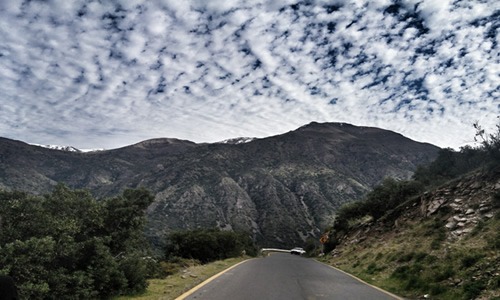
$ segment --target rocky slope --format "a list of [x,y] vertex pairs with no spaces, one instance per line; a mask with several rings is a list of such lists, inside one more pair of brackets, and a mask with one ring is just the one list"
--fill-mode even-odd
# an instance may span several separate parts
[[96,195],[101,197],[116,195],[125,188],[146,187],[156,194],[155,202],[148,208],[148,235],[159,245],[163,234],[173,229],[204,227],[217,227],[250,232],[261,245],[290,247],[303,242],[309,237],[317,237],[323,227],[329,223],[334,212],[341,204],[359,198],[385,177],[408,178],[419,164],[428,163],[436,157],[438,148],[429,144],[417,143],[396,133],[376,128],[360,127],[339,123],[313,123],[282,135],[240,143],[197,144],[187,141],[172,139],[158,139],[145,141],[131,146],[113,150],[85,153],[71,153],[31,146],[21,142],[4,139],[0,139],[0,187],[8,189],[18,189],[36,193],[45,193],[59,181],[72,187],[89,189]]
[[341,237],[339,246],[325,257],[327,261],[378,285],[382,286],[411,299],[421,298],[434,299],[496,299],[500,294],[500,173],[494,170],[489,172],[479,171],[450,182],[411,200],[391,211],[376,223],[367,218]]

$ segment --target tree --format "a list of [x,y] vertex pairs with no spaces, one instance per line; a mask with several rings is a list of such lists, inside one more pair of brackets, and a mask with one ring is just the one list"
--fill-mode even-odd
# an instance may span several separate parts
[[70,189],[63,185],[57,185],[51,194],[40,196],[33,196],[25,193],[0,191],[0,274],[12,276],[18,285],[20,297],[28,299],[41,299],[45,298],[62,299],[74,298],[79,299],[104,298],[114,295],[140,291],[146,288],[146,262],[141,258],[149,250],[142,233],[145,221],[144,211],[154,198],[147,190],[125,190],[121,196],[109,199],[95,200],[88,191]]
[[476,142],[480,142],[483,148],[488,154],[493,163],[497,165],[500,163],[500,121],[496,126],[496,131],[490,134],[486,133],[486,131],[480,126],[478,122],[475,122],[473,125],[476,130],[476,134],[475,139]]

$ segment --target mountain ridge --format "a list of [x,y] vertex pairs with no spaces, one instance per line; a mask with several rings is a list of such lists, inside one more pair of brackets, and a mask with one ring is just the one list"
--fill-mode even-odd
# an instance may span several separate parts
[[340,205],[359,198],[385,177],[408,179],[418,165],[428,163],[434,159],[439,148],[432,145],[413,141],[397,133],[372,127],[361,127],[340,123],[311,123],[295,130],[279,135],[235,144],[205,143],[199,144],[189,141],[164,138],[147,140],[125,147],[103,151],[83,153],[64,152],[32,146],[25,143],[0,139],[0,187],[6,189],[17,189],[37,193],[47,193],[57,182],[63,182],[73,188],[86,188],[99,198],[117,195],[125,188],[145,187],[155,194],[155,200],[148,210],[148,235],[155,245],[161,246],[164,234],[172,230],[211,227],[247,231],[261,244],[287,246],[303,243],[309,238],[316,238]]

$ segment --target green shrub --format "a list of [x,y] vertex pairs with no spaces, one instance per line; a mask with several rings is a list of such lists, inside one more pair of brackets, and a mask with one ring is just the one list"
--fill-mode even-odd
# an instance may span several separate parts
[[481,142],[481,148],[487,155],[489,159],[490,166],[493,167],[500,165],[500,122],[496,126],[496,131],[490,134],[486,133],[484,129],[477,123],[475,123],[474,126],[476,130],[476,141]]
[[249,255],[256,255],[256,248],[252,240],[248,234],[229,231],[223,231],[216,229],[198,229],[190,231],[179,231],[171,233],[167,239],[167,245],[165,251],[167,258],[176,256],[189,259],[196,259],[203,263],[239,256],[244,252]]
[[446,266],[443,268],[439,268],[433,272],[432,277],[433,281],[436,282],[440,282],[449,278],[455,275],[455,273],[454,269],[450,266]]
[[473,229],[471,233],[471,236],[477,236],[480,232],[484,230],[486,223],[482,220],[480,220]]
[[438,239],[435,239],[432,241],[430,246],[432,250],[436,250],[440,249],[442,243],[443,242]]
[[461,259],[461,267],[462,269],[466,269],[471,267],[477,263],[480,259],[484,257],[484,254],[467,254],[466,256]]
[[143,258],[136,256],[132,256],[122,259],[119,263],[119,269],[123,274],[126,280],[126,285],[123,289],[124,293],[132,294],[137,293],[143,291],[147,288],[147,283],[146,279],[148,275],[148,270]]
[[492,200],[492,204],[494,208],[500,208],[500,192],[497,192],[493,195]]
[[424,261],[425,263],[430,265],[438,261],[439,259],[439,258],[433,255],[427,255]]
[[492,237],[488,237],[487,240],[487,246],[489,249],[496,250],[500,250],[500,231],[497,231]]
[[366,216],[370,216],[375,220],[381,218],[386,212],[395,208],[400,204],[405,202],[411,197],[423,191],[423,186],[420,182],[412,181],[398,181],[391,178],[387,178],[378,186],[373,189],[363,200],[349,203],[344,205],[337,211],[335,221],[333,227],[334,231],[344,231],[348,229],[350,221],[361,219]]
[[486,284],[483,280],[479,280],[477,281],[472,281],[466,282],[463,286],[464,299],[474,299],[481,294],[481,292],[486,288]]
[[440,295],[445,293],[450,289],[447,287],[442,285],[436,284],[431,284],[430,287],[430,294],[434,296]]
[[490,159],[487,155],[483,147],[473,148],[469,146],[465,146],[460,149],[460,151],[456,151],[450,148],[441,149],[438,153],[438,157],[433,162],[427,166],[419,166],[413,176],[413,180],[423,183],[426,186],[437,186],[447,181],[458,177],[477,168],[485,165],[489,163]]
[[404,286],[405,290],[428,290],[429,288],[429,283],[423,278],[418,275],[420,274],[413,274],[409,276],[409,277],[406,281]]
[[389,262],[393,262],[397,261],[400,257],[404,255],[404,252],[400,251],[396,252],[393,252],[388,254],[386,258],[386,261]]
[[412,260],[414,258],[415,254],[414,252],[410,252],[410,253],[405,254],[399,257],[396,261],[400,263],[408,262]]
[[500,287],[500,276],[497,276],[492,279],[491,285],[493,289],[499,289]]
[[119,294],[145,290],[147,273],[145,263],[140,257],[149,250],[144,240],[143,229],[145,222],[144,210],[153,201],[153,196],[145,190],[127,190],[119,197],[97,201],[87,191],[71,190],[63,185],[58,185],[52,193],[42,196],[31,196],[25,193],[0,191],[0,207],[2,227],[0,231],[0,274],[12,276],[16,281],[21,299],[82,299],[105,298]]
[[380,267],[379,268],[375,262],[373,262],[368,265],[366,270],[364,271],[368,274],[375,274],[379,272],[384,270],[387,267],[382,266]]
[[402,280],[408,279],[411,275],[411,269],[409,266],[405,265],[397,267],[392,273],[390,277]]
[[445,241],[446,239],[446,231],[444,227],[440,224],[441,226],[432,233],[436,236],[435,237],[432,241],[430,246],[432,250],[439,250],[444,240]]
[[427,253],[423,252],[417,252],[417,254],[416,252],[414,256],[415,262],[417,262],[418,263],[423,261],[428,255]]
[[410,266],[406,265],[400,266],[395,269],[390,276],[390,277],[401,281],[403,286],[405,290],[420,290],[429,288],[429,283],[427,279],[423,277],[421,272],[424,268],[422,264],[416,263]]

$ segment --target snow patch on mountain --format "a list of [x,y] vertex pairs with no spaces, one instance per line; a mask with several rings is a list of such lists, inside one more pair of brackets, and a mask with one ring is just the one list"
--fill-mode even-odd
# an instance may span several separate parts
[[257,139],[258,138],[252,137],[239,137],[237,138],[227,139],[216,143],[221,144],[239,144],[248,143],[253,141]]
[[51,145],[34,144],[30,144],[32,145],[41,147],[49,149],[62,151],[79,153],[83,153],[100,151],[106,150],[101,148],[99,149],[79,149],[72,146]]

